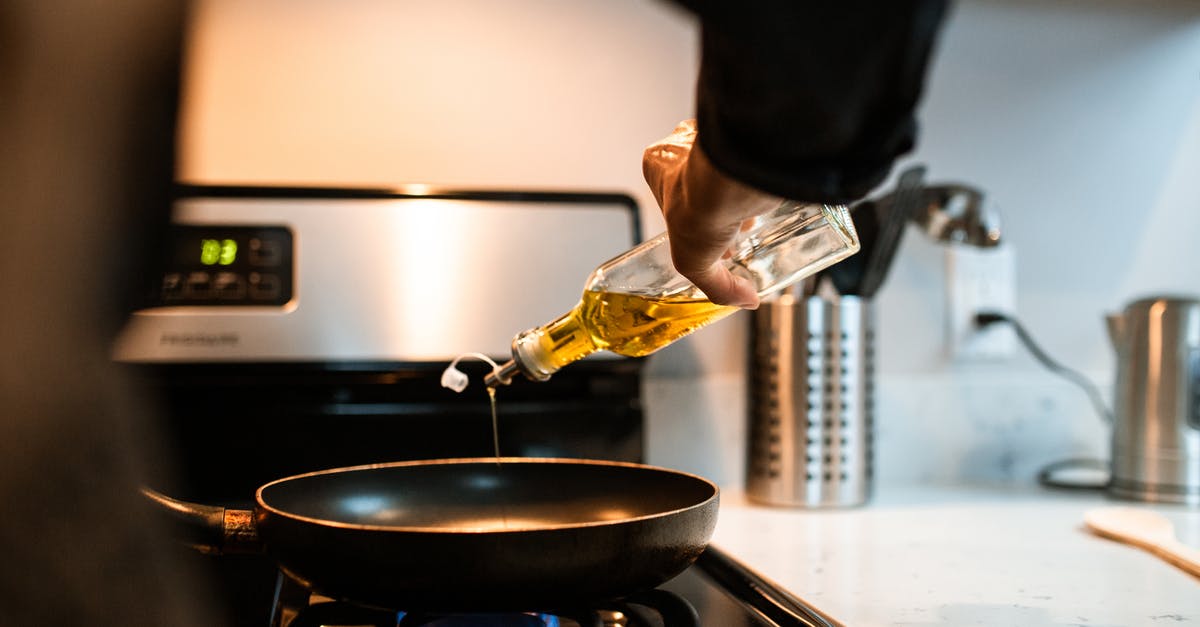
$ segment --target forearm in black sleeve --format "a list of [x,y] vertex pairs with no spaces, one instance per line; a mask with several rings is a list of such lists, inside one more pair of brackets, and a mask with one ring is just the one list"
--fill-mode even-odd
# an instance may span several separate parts
[[862,197],[885,179],[895,159],[913,148],[917,131],[914,114],[935,37],[946,8],[944,0],[816,2],[790,0],[750,0],[735,3],[718,0],[683,0],[701,17],[702,54],[697,93],[698,140],[710,159],[722,172],[767,192],[794,199],[825,202],[849,202]]

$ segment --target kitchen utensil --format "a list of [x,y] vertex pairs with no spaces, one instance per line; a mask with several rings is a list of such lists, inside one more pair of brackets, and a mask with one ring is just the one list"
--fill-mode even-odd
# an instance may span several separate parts
[[564,606],[620,596],[659,585],[685,569],[704,550],[716,523],[719,490],[712,482],[690,474],[638,464],[569,459],[483,458],[404,462],[327,470],[276,480],[258,488],[254,513],[182,502],[151,492],[147,494],[188,531],[192,544],[218,551],[243,552],[264,547],[284,572],[322,594],[375,606],[430,610],[515,609]]
[[860,251],[823,271],[820,275],[828,277],[838,294],[858,295],[869,259],[873,257],[879,233],[878,207],[874,201],[866,200],[851,207],[851,215],[860,241]]
[[873,423],[873,322],[869,300],[854,296],[838,295],[801,298],[788,294],[762,305],[753,312],[751,337],[750,400],[750,439],[747,455],[747,497],[756,502],[774,505],[809,507],[854,506],[865,502],[870,496],[873,467],[872,433]]
[[1001,227],[999,213],[993,208],[986,206],[984,194],[979,190],[964,184],[947,184],[924,186],[917,205],[911,209],[910,218],[934,241],[945,243],[957,243],[980,247],[991,247],[999,244],[1001,240]]
[[1120,497],[1151,501],[1163,501],[1200,505],[1200,299],[1158,296],[1138,300],[1129,304],[1122,313],[1107,317],[1109,333],[1117,354],[1117,370],[1113,416],[1111,493]]
[[1195,576],[1200,577],[1200,551],[1183,544],[1176,539],[1173,525],[1169,519],[1155,512],[1127,507],[1096,508],[1085,513],[1084,520],[1085,526],[1098,535],[1143,549]]
[[855,294],[867,298],[873,297],[885,280],[897,250],[910,214],[921,198],[923,177],[925,173],[925,167],[918,165],[907,169],[899,176],[895,192],[878,202],[878,234],[859,286]]

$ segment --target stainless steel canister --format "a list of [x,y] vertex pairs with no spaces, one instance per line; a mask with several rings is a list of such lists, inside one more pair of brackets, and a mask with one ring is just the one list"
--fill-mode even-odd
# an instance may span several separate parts
[[776,300],[763,303],[753,314],[749,396],[750,426],[747,465],[747,497],[756,502],[773,505],[811,507],[838,507],[864,504],[870,497],[873,471],[873,408],[874,336],[870,300],[844,295],[835,300],[786,294]]

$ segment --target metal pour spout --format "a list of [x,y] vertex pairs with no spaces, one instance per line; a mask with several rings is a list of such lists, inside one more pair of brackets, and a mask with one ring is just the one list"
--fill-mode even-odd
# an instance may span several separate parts
[[515,360],[509,360],[484,377],[484,384],[488,387],[495,387],[511,384],[512,379],[516,374],[521,373],[521,369]]
[[1123,314],[1109,314],[1105,317],[1107,330],[1114,349],[1120,352],[1124,343],[1126,322]]
[[[552,362],[550,354],[539,345],[538,339],[542,334],[545,326],[520,332],[513,340],[511,353],[512,358],[499,366],[493,365],[493,371],[484,377],[484,384],[489,387],[496,387],[509,384],[517,373],[532,381],[545,381],[560,368]],[[558,320],[568,319],[569,315]]]

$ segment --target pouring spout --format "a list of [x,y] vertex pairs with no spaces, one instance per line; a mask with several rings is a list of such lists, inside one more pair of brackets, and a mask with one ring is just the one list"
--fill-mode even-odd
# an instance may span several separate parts
[[501,385],[509,385],[516,374],[521,373],[521,370],[515,360],[509,360],[494,370],[493,372],[486,375],[484,381],[485,385],[489,387],[497,387]]
[[1106,321],[1106,325],[1110,340],[1113,346],[1114,350],[1120,351],[1121,347],[1124,343],[1126,325],[1124,316],[1120,314],[1109,314],[1105,316]]

